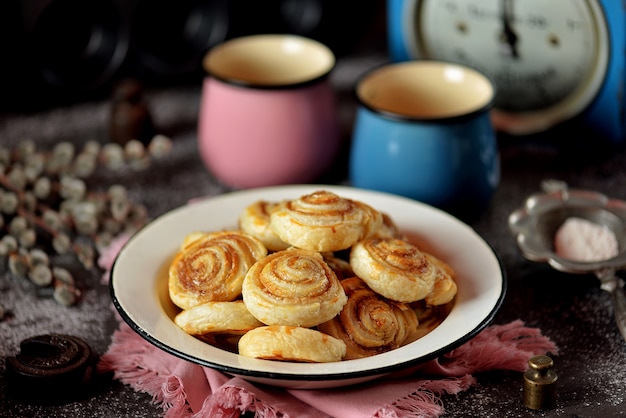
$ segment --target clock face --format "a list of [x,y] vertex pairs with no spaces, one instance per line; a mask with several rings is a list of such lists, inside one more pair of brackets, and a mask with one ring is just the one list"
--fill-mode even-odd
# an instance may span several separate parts
[[592,101],[602,84],[608,61],[608,34],[602,10],[597,1],[573,0],[424,0],[415,2],[408,16],[413,22],[406,27],[415,28],[412,47],[417,57],[450,61],[471,66],[488,74],[497,85],[496,112],[505,129],[523,133],[544,128],[571,117],[582,110]]

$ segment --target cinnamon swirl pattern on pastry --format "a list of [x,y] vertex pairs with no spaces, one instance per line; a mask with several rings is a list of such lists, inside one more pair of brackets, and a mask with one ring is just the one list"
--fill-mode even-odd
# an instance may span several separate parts
[[360,240],[368,237],[382,225],[382,214],[368,205],[357,201],[341,197],[331,192],[322,190],[291,200],[281,202],[277,208],[273,210],[270,216],[270,223],[277,235],[284,241],[298,248],[321,252],[332,252],[347,249]]
[[313,362],[317,363],[341,361],[346,351],[345,344],[340,340],[313,329],[291,326],[284,326],[274,325],[270,326],[260,327],[250,331],[241,337],[238,344],[239,354],[245,356],[255,358],[273,360],[303,362]]
[[229,302],[206,302],[195,306],[179,313],[175,318],[175,323],[188,334],[198,336],[213,333],[243,334],[250,330],[265,325],[252,316],[249,312],[241,300]]
[[238,219],[239,226],[241,230],[259,239],[269,251],[278,251],[287,249],[290,245],[281,240],[270,226],[270,214],[279,204],[260,200],[246,207]]
[[359,277],[351,277],[341,282],[348,296],[348,301],[339,315],[317,327],[321,331],[343,341],[346,345],[346,352],[344,359],[354,359],[366,357],[392,350],[413,341],[417,338],[418,319],[414,310],[407,304],[391,301],[381,296],[372,290]]
[[435,264],[416,246],[406,241],[398,239],[370,239],[359,242],[353,246],[350,255],[350,263],[356,275],[362,279],[374,291],[391,300],[402,302],[413,302],[424,298],[431,293],[439,271]]
[[306,327],[312,327],[328,320],[340,312],[347,300],[345,293],[333,270],[326,263],[320,253],[294,248],[285,250],[273,253],[256,262],[246,274],[242,289],[243,299],[250,313],[260,321],[268,325],[288,325]]
[[239,231],[219,231],[205,234],[201,237],[194,233],[192,239],[186,240],[180,251],[176,254],[170,265],[169,271],[168,288],[171,300],[180,308],[187,309],[202,303],[212,301],[232,301],[240,296],[243,280],[249,268],[258,260],[267,255],[267,249],[258,239]]

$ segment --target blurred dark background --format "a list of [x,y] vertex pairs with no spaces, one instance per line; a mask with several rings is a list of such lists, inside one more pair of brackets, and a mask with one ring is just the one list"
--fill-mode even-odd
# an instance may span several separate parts
[[208,49],[223,41],[234,37],[259,33],[293,33],[319,40],[331,48],[339,58],[370,41],[367,34],[384,20],[384,0],[132,0],[2,0],[0,4],[0,111],[31,111],[109,96],[116,81],[127,78],[139,79],[144,85],[170,85],[198,82],[203,75],[201,60]]

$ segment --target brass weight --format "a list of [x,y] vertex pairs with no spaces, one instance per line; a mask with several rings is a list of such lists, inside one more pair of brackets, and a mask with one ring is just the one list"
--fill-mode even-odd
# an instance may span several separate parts
[[537,410],[542,410],[554,408],[556,404],[556,385],[558,377],[553,368],[553,360],[549,357],[545,355],[533,356],[529,361],[529,369],[524,373],[523,396],[523,401],[525,406],[530,409]]

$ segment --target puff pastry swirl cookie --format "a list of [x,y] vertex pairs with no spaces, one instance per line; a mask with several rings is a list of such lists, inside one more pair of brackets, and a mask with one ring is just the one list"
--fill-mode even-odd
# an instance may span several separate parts
[[180,312],[174,319],[175,323],[188,334],[197,336],[212,333],[219,333],[242,334],[250,330],[264,325],[253,316],[249,312],[241,300],[229,302],[206,302]]
[[320,190],[293,200],[284,201],[270,214],[270,224],[278,236],[284,241],[296,247],[319,252],[332,252],[347,249],[360,240],[368,237],[381,227],[383,219],[382,214],[378,211],[366,204],[339,196],[329,191]]
[[404,239],[404,236],[401,232],[399,228],[389,214],[385,213],[381,213],[382,217],[382,222],[378,229],[373,232],[370,238],[393,238]]
[[392,238],[388,239],[372,239],[361,241],[352,247],[350,254],[350,263],[356,275],[364,281],[372,290],[389,299],[401,302],[413,302],[424,298],[431,293],[439,271],[435,264],[416,246],[407,241]]
[[285,250],[273,253],[256,262],[247,273],[242,288],[242,295],[248,311],[260,321],[268,325],[288,325],[306,327],[312,327],[328,320],[338,314],[347,301],[347,297],[335,273],[326,263],[320,253],[294,248]]
[[426,296],[425,301],[428,305],[442,305],[451,301],[456,296],[457,290],[457,286],[455,280],[455,272],[453,268],[446,263],[431,254],[426,254],[427,258],[439,269],[431,292]]
[[274,325],[270,326],[260,327],[250,331],[241,337],[238,346],[239,354],[243,356],[271,360],[303,362],[314,362],[319,363],[341,361],[346,351],[345,344],[340,340],[313,329],[299,327]]
[[244,210],[240,215],[238,221],[240,229],[245,232],[259,239],[266,247],[270,251],[278,251],[287,249],[290,245],[281,240],[270,226],[270,215],[278,205],[278,203],[259,200],[248,206]]
[[353,359],[367,357],[392,350],[413,341],[417,338],[418,319],[415,312],[409,305],[388,300],[372,290],[358,277],[351,277],[341,282],[348,296],[348,301],[339,315],[328,321],[319,325],[318,330],[342,340],[346,345],[346,353],[343,359]]
[[192,233],[184,242],[181,248],[172,261],[169,268],[168,289],[171,300],[180,308],[185,309],[210,301],[232,301],[240,296],[242,284],[246,273],[255,262],[267,255],[267,249],[258,239],[239,231],[222,231],[205,234]]

